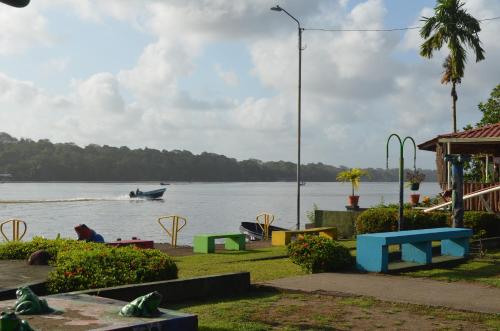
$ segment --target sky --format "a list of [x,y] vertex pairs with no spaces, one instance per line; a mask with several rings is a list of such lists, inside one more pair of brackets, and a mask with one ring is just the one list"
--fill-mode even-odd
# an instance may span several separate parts
[[[81,146],[92,144],[173,150],[188,150],[194,153],[211,152],[238,159],[282,160],[297,162],[298,32],[296,23],[284,13],[268,10],[277,3],[298,19],[304,28],[302,59],[302,163],[320,162],[337,166],[362,167],[385,167],[386,141],[390,134],[413,137],[417,144],[452,131],[450,86],[440,84],[441,65],[447,53],[446,47],[429,60],[419,56],[419,47],[422,42],[417,29],[398,32],[331,32],[306,30],[310,28],[374,29],[419,26],[421,17],[433,15],[434,1],[368,0],[290,0],[284,1],[252,0],[32,0],[28,6],[20,9],[0,4],[0,130],[18,138],[49,139],[53,142],[73,142]],[[487,59],[478,63],[469,56],[464,78],[458,88],[458,128],[479,121],[481,117],[476,104],[487,99],[491,91],[500,81],[500,20],[482,22],[480,36]],[[478,19],[500,16],[500,1],[482,0],[465,0],[465,8]],[[435,168],[434,153],[417,150],[417,168]],[[390,167],[398,167],[399,145],[394,139],[390,145]],[[413,148],[407,142],[404,155],[406,160],[413,159]]]

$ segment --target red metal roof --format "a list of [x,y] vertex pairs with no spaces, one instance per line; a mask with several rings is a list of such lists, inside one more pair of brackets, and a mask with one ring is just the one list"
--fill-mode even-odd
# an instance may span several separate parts
[[438,138],[487,138],[500,137],[500,122],[498,123],[489,125],[474,129],[472,129],[460,132],[441,135],[438,136]]
[[456,153],[490,153],[497,156],[500,156],[500,122],[479,128],[472,129],[460,132],[454,133],[443,134],[423,143],[419,144],[418,148],[422,150],[436,151],[436,144],[441,143],[451,143],[451,150]]

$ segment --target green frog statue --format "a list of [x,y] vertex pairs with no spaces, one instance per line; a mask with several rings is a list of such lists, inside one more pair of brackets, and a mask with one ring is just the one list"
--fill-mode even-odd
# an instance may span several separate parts
[[29,287],[19,287],[16,292],[17,301],[15,303],[14,309],[15,313],[23,315],[43,314],[48,313],[52,313],[54,310],[48,306],[47,301],[43,299],[39,299],[32,291]]
[[158,309],[159,304],[161,304],[162,296],[159,292],[155,291],[148,294],[139,297],[134,300],[122,308],[119,313],[121,316],[134,317],[154,317],[160,315],[161,313]]
[[3,311],[0,315],[0,331],[34,331],[26,321],[24,320],[19,319],[15,313],[13,312],[7,312]]

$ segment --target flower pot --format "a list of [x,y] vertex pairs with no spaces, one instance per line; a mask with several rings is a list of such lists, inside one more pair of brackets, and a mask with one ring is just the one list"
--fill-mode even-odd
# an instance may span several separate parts
[[410,200],[412,205],[416,205],[420,202],[419,201],[420,194],[411,194],[410,196]]
[[348,199],[350,206],[355,207],[359,206],[358,205],[359,200],[359,196],[355,195],[352,195],[348,197]]
[[420,183],[411,183],[410,188],[410,190],[415,191],[419,190],[419,187]]

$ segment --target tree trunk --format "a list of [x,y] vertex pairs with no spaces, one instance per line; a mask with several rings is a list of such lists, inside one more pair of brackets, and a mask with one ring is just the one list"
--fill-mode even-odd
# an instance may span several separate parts
[[457,96],[456,89],[456,82],[452,82],[452,88],[451,92],[452,100],[452,111],[453,127],[453,131],[454,133],[457,132],[457,128],[456,111],[456,102],[458,98]]

